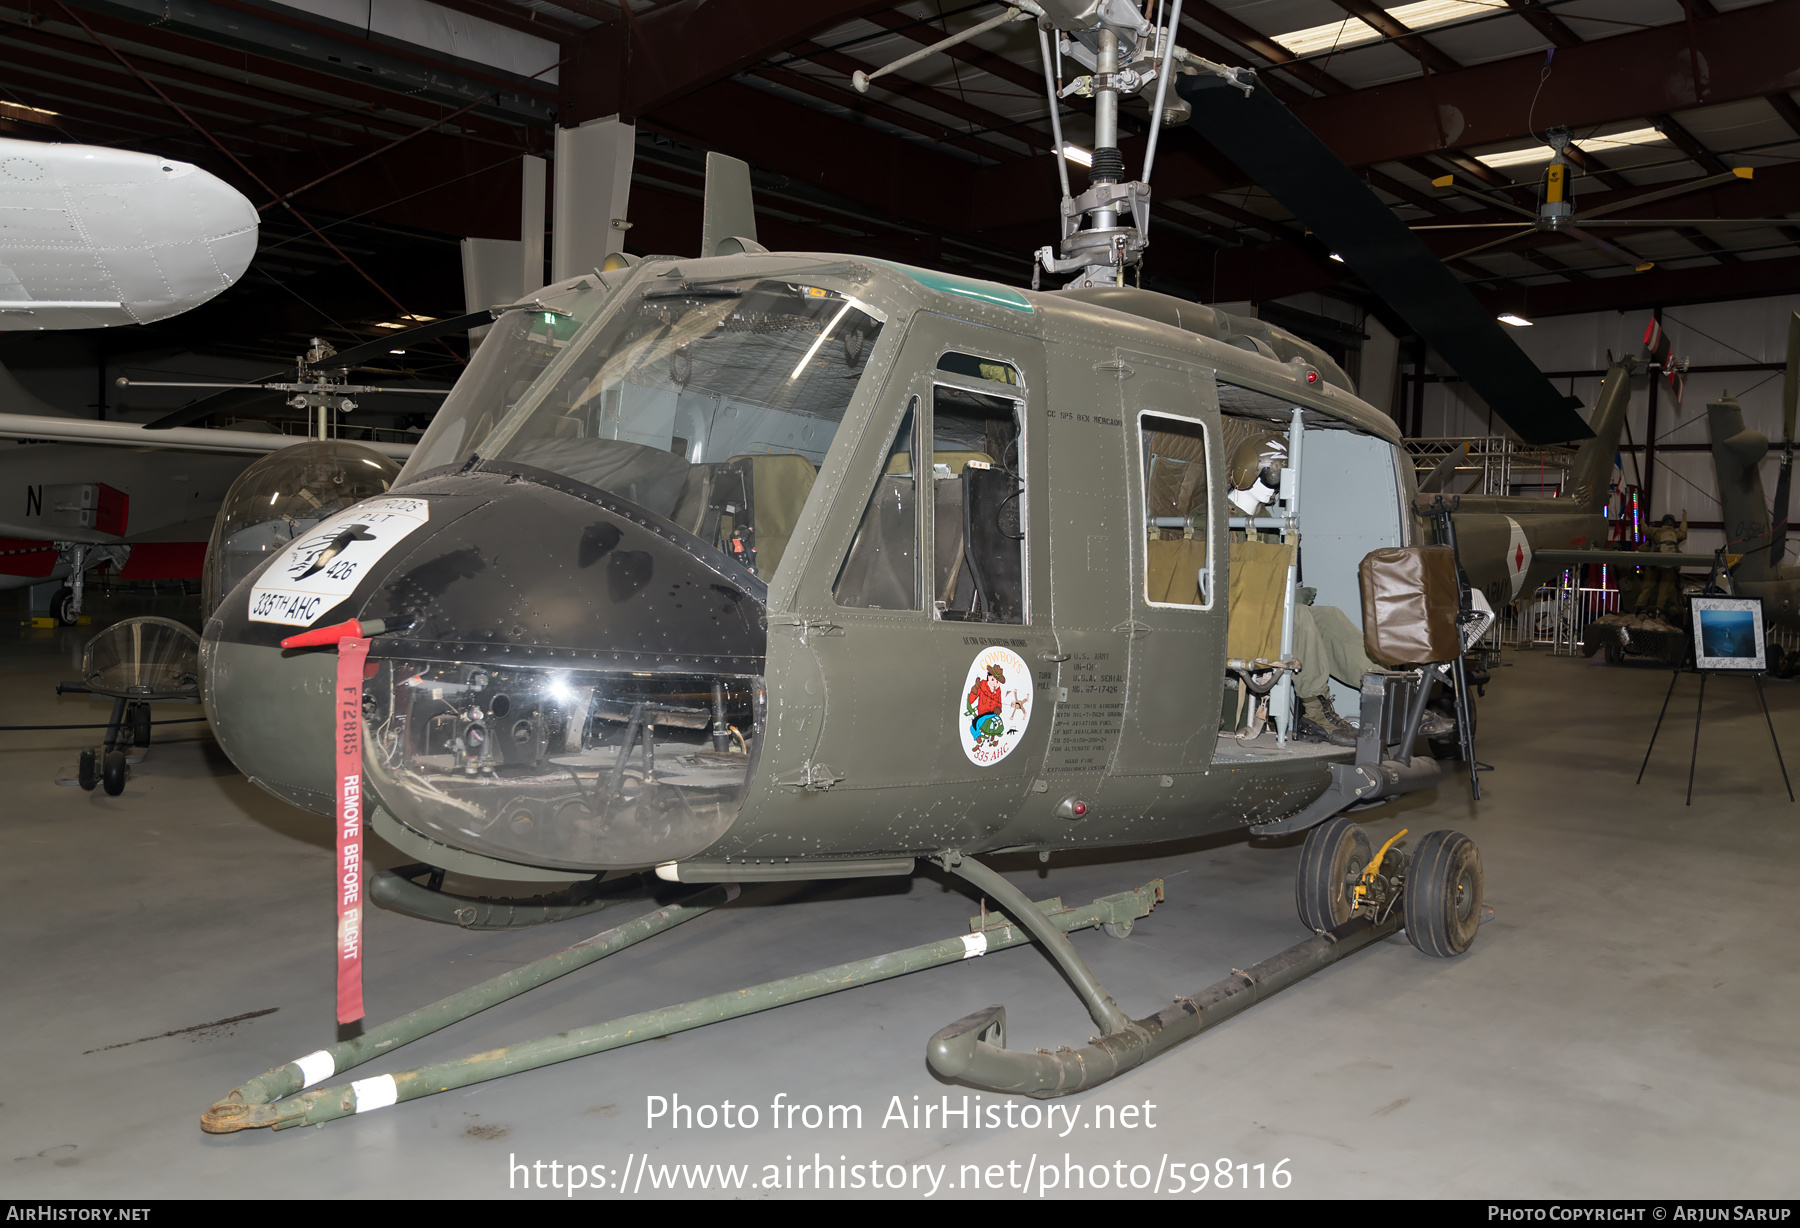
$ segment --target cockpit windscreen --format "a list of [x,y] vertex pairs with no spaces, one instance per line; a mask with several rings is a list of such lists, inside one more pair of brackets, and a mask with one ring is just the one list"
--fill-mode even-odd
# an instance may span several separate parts
[[[764,579],[778,566],[818,471],[864,371],[882,326],[877,312],[854,299],[820,287],[769,280],[695,286],[658,284],[653,278],[548,366],[531,389],[470,449],[490,461],[514,461],[561,475],[619,496],[706,539]],[[537,340],[528,335],[510,339],[526,345]]]

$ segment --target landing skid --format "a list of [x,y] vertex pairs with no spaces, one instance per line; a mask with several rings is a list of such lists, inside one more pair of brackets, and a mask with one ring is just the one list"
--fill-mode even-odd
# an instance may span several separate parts
[[1035,902],[993,870],[970,858],[948,853],[937,860],[1002,908],[971,918],[967,934],[410,1070],[314,1089],[316,1084],[717,908],[739,895],[736,884],[718,884],[538,960],[251,1079],[212,1105],[200,1118],[208,1133],[312,1125],[865,985],[1037,941],[1056,959],[1103,1031],[1082,1049],[1027,1054],[1005,1049],[1005,1010],[997,1005],[964,1017],[933,1035],[927,1047],[928,1062],[942,1076],[994,1091],[1046,1098],[1089,1088],[1132,1068],[1295,982],[1403,928],[1403,907],[1398,895],[1261,963],[1240,971],[1143,1019],[1130,1020],[1098,983],[1067,937],[1075,930],[1099,927],[1122,938],[1164,898],[1162,880],[1069,909],[1058,899]]

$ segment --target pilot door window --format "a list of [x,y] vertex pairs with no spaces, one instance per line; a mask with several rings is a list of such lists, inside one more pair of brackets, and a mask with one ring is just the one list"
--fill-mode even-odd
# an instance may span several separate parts
[[912,396],[902,422],[883,456],[881,471],[835,585],[834,598],[840,606],[892,610],[919,610],[918,537],[917,493],[919,478],[915,461],[919,397]]
[[1208,469],[1205,428],[1194,420],[1152,414],[1140,415],[1140,446],[1143,469],[1146,602],[1152,605],[1204,608],[1211,605],[1212,571]]
[[[938,618],[945,620],[1020,624],[1025,622],[1025,492],[1022,449],[1023,403],[1015,399],[938,384],[933,390],[930,456],[931,511],[934,527],[932,600]],[[994,383],[1016,383],[1016,370],[998,362],[991,366],[1014,377]]]

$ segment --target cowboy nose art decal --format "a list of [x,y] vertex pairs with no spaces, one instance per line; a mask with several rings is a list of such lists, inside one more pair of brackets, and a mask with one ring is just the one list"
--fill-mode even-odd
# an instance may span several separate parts
[[1033,700],[1032,676],[1024,660],[1010,649],[996,646],[983,649],[976,657],[963,684],[958,723],[962,748],[971,762],[979,766],[993,766],[1015,750],[1029,726]]

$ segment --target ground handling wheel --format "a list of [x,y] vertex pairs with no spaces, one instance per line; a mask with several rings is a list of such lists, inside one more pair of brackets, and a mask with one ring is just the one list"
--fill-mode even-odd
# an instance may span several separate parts
[[1448,957],[1465,952],[1474,941],[1480,921],[1483,901],[1483,873],[1480,853],[1472,840],[1457,831],[1439,830],[1425,835],[1415,850],[1406,876],[1404,894],[1406,934],[1414,946],[1428,955]]
[[98,752],[93,748],[87,748],[80,753],[77,782],[84,791],[92,791],[99,782],[98,766]]
[[102,781],[105,793],[110,796],[116,796],[123,792],[128,773],[127,757],[124,751],[114,750],[104,756]]
[[1364,829],[1348,817],[1338,816],[1312,829],[1308,834],[1302,849],[1296,884],[1296,899],[1299,916],[1305,925],[1316,932],[1333,928],[1349,920],[1353,912],[1353,884],[1359,879],[1372,857],[1372,845]]

